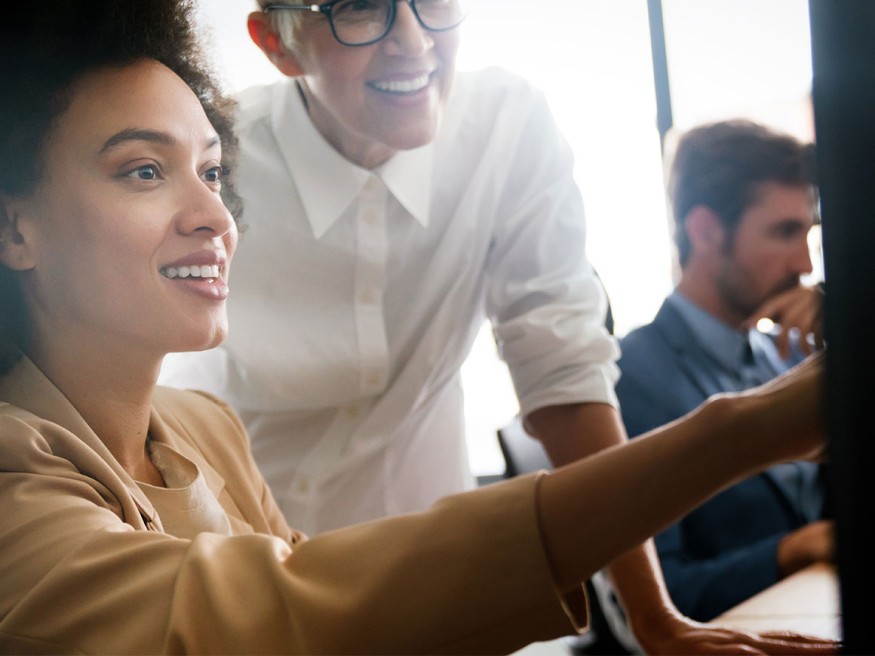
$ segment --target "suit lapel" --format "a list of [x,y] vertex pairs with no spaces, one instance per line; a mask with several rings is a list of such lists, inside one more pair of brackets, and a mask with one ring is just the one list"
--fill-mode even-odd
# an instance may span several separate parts
[[[717,375],[718,366],[702,347],[681,315],[669,302],[664,302],[653,322],[667,343],[678,354],[678,362],[690,381],[702,392],[703,399],[717,393],[724,392]],[[768,470],[759,474],[765,477],[775,494],[779,496],[790,513],[799,518],[794,492],[787,487],[785,478],[775,471]],[[764,349],[760,351],[769,358],[769,362],[776,374],[786,368],[780,360],[776,361],[770,351]]]
[[661,307],[653,322],[671,349],[677,353],[679,366],[683,369],[689,379],[701,392],[704,398],[723,391],[716,373],[714,361],[701,347],[689,327],[680,314],[667,300]]

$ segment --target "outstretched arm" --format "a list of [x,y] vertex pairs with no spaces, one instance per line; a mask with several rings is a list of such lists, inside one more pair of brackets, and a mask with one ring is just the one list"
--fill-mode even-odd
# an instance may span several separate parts
[[[625,433],[616,411],[607,405],[590,404],[544,408],[529,415],[528,429],[543,441],[552,459],[560,466],[599,451],[599,455],[554,473],[545,492],[556,484],[562,494],[601,500],[597,509],[581,503],[576,518],[565,516],[556,521],[575,524],[582,544],[596,544],[608,554],[623,550],[616,542],[632,527],[643,531],[639,541],[671,522],[669,518],[651,529],[639,525],[649,502],[668,504],[682,515],[716,490],[704,491],[719,476],[723,487],[769,464],[766,442],[756,442],[774,429],[770,448],[798,447],[802,453],[813,445],[808,441],[819,429],[819,360],[814,358],[787,376],[735,400],[711,402],[684,420],[651,432],[664,434],[656,440],[643,439],[644,446],[637,448],[638,439],[619,450],[611,446],[625,442]],[[652,541],[631,549],[612,561],[608,569],[640,645],[647,653],[716,653],[723,652],[818,653],[824,649],[823,641],[799,636],[762,636],[697,624],[679,614],[667,594]],[[551,548],[559,571],[561,562],[580,560],[581,554],[567,543]],[[587,466],[599,469],[574,479],[586,489],[564,489],[566,473]],[[549,494],[545,498],[545,523],[554,511]],[[676,477],[693,466],[695,475],[681,482]],[[743,425],[744,440],[728,439]]]
[[[179,432],[168,429],[168,439],[186,452],[202,471],[215,471],[226,484],[218,498],[236,529],[232,536],[203,532],[190,541],[150,530],[125,481],[91,446],[93,441],[15,407],[0,407],[0,458],[7,466],[0,480],[0,537],[6,547],[0,560],[0,604],[12,610],[0,620],[0,652],[126,652],[134,644],[139,651],[306,653],[509,653],[532,641],[558,637],[582,622],[580,582],[720,488],[773,462],[798,458],[819,445],[819,369],[816,362],[750,394],[710,402],[698,412],[630,444],[611,448],[542,477],[528,477],[443,500],[429,510],[329,532],[303,542],[284,526],[249,455],[246,437],[233,417],[195,395],[168,395],[165,415],[179,417]],[[667,601],[654,612],[646,650],[714,652],[715,630],[698,626],[700,640],[689,639],[694,629],[676,616]],[[807,653],[828,652],[832,646],[784,643],[784,651]],[[750,636],[750,643],[777,652],[776,644]],[[741,640],[724,638],[726,650],[738,651]]]

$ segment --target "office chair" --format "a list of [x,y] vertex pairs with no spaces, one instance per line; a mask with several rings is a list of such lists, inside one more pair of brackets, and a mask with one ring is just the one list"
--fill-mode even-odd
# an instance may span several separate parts
[[505,478],[511,478],[518,475],[541,470],[552,470],[552,465],[546,452],[540,441],[530,436],[525,430],[518,415],[509,424],[497,430],[497,437],[500,449],[505,460]]

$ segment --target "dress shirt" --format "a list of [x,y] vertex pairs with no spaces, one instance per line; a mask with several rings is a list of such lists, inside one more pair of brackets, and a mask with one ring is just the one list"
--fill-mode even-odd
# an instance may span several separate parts
[[[787,534],[822,516],[824,493],[821,466],[807,462],[782,463],[723,490],[654,537],[667,587],[679,611],[695,620],[706,621],[775,583],[781,577],[777,560],[778,543]],[[724,324],[676,292],[666,299],[652,322],[629,332],[620,342],[623,354],[619,364],[623,373],[617,388],[628,433],[634,437],[680,417],[700,406],[710,395],[741,391],[787,370],[803,357],[796,345],[789,360],[783,362],[770,335],[740,329]],[[606,614],[613,621],[621,616],[605,591],[599,591]]]
[[770,337],[755,329],[747,331],[739,331],[724,323],[683,296],[680,292],[674,291],[667,299],[677,310],[688,324],[692,333],[703,350],[721,366],[717,372],[723,391],[742,391],[766,382],[789,368],[789,364],[782,361]]
[[555,126],[543,95],[507,72],[493,69],[457,76],[434,143],[399,153],[373,171],[356,167],[337,153],[313,127],[294,80],[251,89],[240,98],[238,188],[245,202],[245,228],[231,272],[230,337],[218,350],[169,358],[161,382],[204,389],[228,400],[242,415],[252,438],[254,455],[289,521],[311,533],[376,517],[425,508],[436,499],[472,486],[464,437],[464,413],[460,369],[485,318],[491,320],[502,357],[508,363],[523,414],[542,406],[587,401],[615,404],[616,345],[603,326],[607,303],[585,255],[583,204],[572,174],[573,155]]
[[[716,372],[724,391],[743,391],[767,382],[801,361],[802,357],[798,350],[794,348],[789,359],[783,361],[771,337],[755,329],[740,331],[732,328],[690,301],[679,292],[674,291],[667,299],[679,312],[688,324],[692,333],[704,351],[722,365]],[[824,503],[820,469],[808,462],[792,462],[774,466],[768,471],[783,484],[783,488],[792,500],[792,509],[797,513],[800,524],[820,519],[824,511]]]

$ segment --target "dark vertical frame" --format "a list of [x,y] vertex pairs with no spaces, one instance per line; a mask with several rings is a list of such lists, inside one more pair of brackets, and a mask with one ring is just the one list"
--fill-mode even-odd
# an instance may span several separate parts
[[837,517],[837,549],[846,654],[874,653],[875,637],[870,636],[871,609],[875,608],[875,560],[867,529],[875,517],[875,417],[872,392],[875,388],[875,219],[875,3],[870,0],[809,0],[812,40],[814,110],[820,184],[826,283],[825,326],[827,343],[826,403],[835,512]]
[[657,126],[660,138],[661,147],[664,147],[665,136],[673,124],[673,117],[666,48],[664,24],[662,8],[662,0],[647,0],[648,17],[651,49],[652,64],[657,112]]

